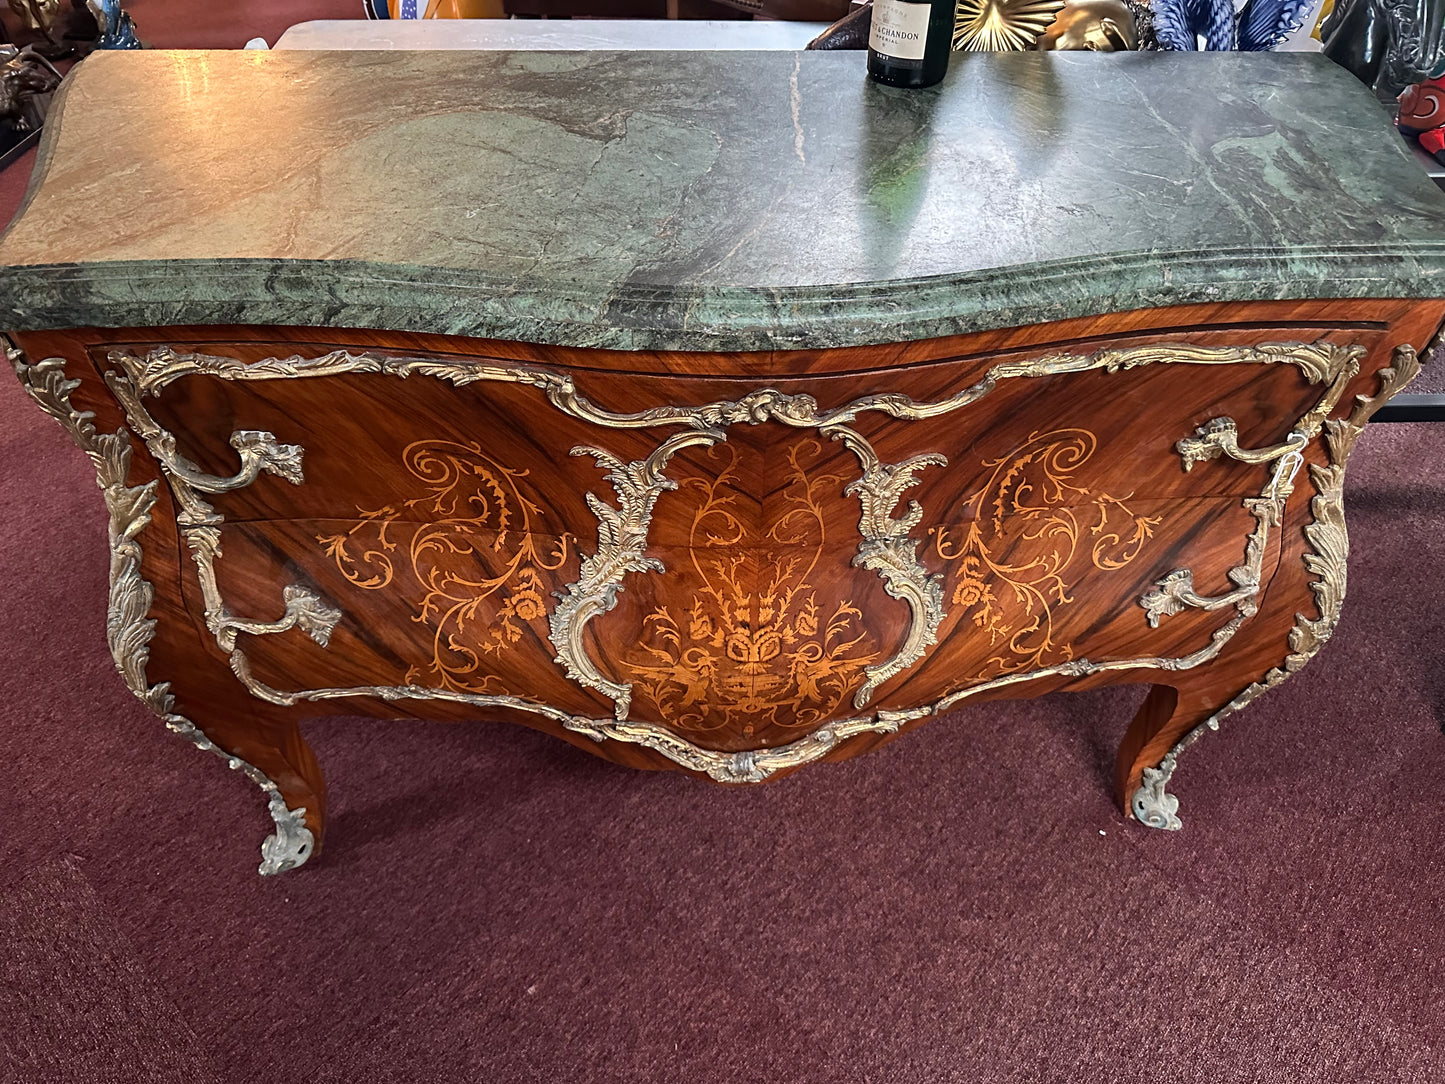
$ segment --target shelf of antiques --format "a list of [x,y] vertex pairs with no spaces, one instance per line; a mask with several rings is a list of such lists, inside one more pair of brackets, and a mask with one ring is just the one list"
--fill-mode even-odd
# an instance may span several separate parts
[[321,844],[327,787],[297,724],[322,716],[521,722],[621,764],[746,785],[868,751],[964,703],[1134,682],[1152,686],[1118,753],[1117,790],[1124,811],[1155,827],[1178,827],[1177,798],[1166,789],[1184,747],[1307,663],[1335,626],[1345,594],[1344,464],[1370,413],[1409,381],[1445,313],[1445,200],[1396,141],[1370,92],[1325,58],[1304,54],[1024,53],[960,57],[940,87],[909,93],[866,83],[857,53],[98,53],[62,87],[27,207],[0,244],[0,318],[19,379],[95,463],[112,559],[108,640],[122,679],[168,726],[258,783],[274,820],[262,872],[296,867]]

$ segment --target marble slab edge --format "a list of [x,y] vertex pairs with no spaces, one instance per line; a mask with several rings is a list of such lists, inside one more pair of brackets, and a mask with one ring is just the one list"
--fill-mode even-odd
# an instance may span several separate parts
[[865,345],[922,339],[1170,305],[1216,302],[1445,296],[1445,242],[1423,242],[1400,254],[1334,248],[1315,252],[1265,250],[1120,254],[921,279],[792,288],[597,286],[588,283],[489,281],[451,269],[401,267],[356,261],[227,260],[14,266],[0,269],[0,326],[13,330],[227,324],[350,327],[517,340],[550,345],[631,350],[764,350]]

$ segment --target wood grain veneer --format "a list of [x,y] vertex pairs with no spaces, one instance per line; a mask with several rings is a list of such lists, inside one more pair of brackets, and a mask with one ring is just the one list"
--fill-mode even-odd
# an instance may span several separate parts
[[[1331,498],[1322,470],[1343,462],[1328,425],[1312,435],[1256,561],[1259,587],[1247,606],[1183,607],[1151,624],[1141,600],[1176,569],[1190,569],[1199,596],[1228,596],[1279,464],[1217,457],[1185,470],[1175,444],[1218,417],[1233,418],[1242,449],[1281,446],[1330,390],[1293,363],[1156,364],[1001,378],[968,405],[917,420],[873,410],[818,428],[763,413],[678,450],[661,466],[642,540],[579,629],[593,681],[560,656],[556,613],[608,547],[605,509],[626,509],[616,476],[689,428],[679,423],[601,425],[560,408],[534,380],[458,383],[423,373],[345,372],[261,380],[192,372],[135,399],[194,470],[221,479],[238,472],[233,433],[259,430],[303,449],[301,483],[270,473],[206,498],[211,518],[188,512],[185,480],[114,393],[155,350],[223,358],[239,368],[336,354],[563,376],[595,407],[615,414],[734,401],[761,390],[816,399],[818,413],[876,394],[940,403],[1003,365],[1153,346],[1176,350],[1324,343],[1358,348],[1358,372],[1341,376],[1330,418],[1345,419],[1389,384],[1396,347],[1422,349],[1445,315],[1441,301],[1366,300],[1227,304],[1156,309],[894,345],[742,354],[591,350],[419,334],[246,326],[95,329],[15,334],[21,367],[63,358],[75,409],[92,412],[97,431],[129,434],[129,488],[155,483],[155,506],[138,539],[143,579],[153,586],[147,680],[170,682],[175,715],[193,721],[218,748],[263,772],[319,844],[325,829],[325,779],[296,725],[305,717],[334,714],[519,721],[626,766],[699,771],[705,755],[715,778],[781,777],[814,759],[838,760],[878,747],[963,696],[989,700],[1132,681],[1154,685],[1120,747],[1116,790],[1126,813],[1143,777],[1192,732],[1297,652],[1297,618],[1323,618],[1317,525]],[[918,629],[920,613],[865,554],[867,509],[856,482],[868,472],[852,438],[864,440],[882,474],[901,469],[915,483],[889,492],[873,542],[937,588],[941,609],[922,652],[856,699]],[[234,622],[277,622],[292,584],[339,614],[330,635],[240,629]],[[224,612],[207,603],[195,532],[204,527],[220,545],[211,567]],[[1232,633],[1209,661],[1182,669],[1127,664],[1130,659],[1182,659],[1204,650],[1226,625]],[[647,727],[657,740],[593,740],[610,725]],[[883,716],[897,723],[837,740],[831,729]],[[284,705],[253,696],[256,686],[303,698]],[[546,705],[551,716],[510,706],[505,697]],[[323,689],[373,692],[304,697]]]

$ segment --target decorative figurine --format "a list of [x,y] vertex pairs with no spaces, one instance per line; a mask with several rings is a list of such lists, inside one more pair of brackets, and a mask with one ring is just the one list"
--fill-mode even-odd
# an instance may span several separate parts
[[119,0],[86,0],[86,5],[99,27],[99,36],[93,48],[100,49],[139,49],[143,47],[136,33],[136,28],[131,16],[124,11]]
[[1384,97],[1397,95],[1407,87],[1429,79],[1445,65],[1445,0],[1338,0],[1319,28],[1324,52]]
[[[63,0],[9,0],[9,7],[17,17],[21,32],[20,41],[38,34],[41,40],[30,42],[50,57],[61,57],[71,52],[70,44],[64,41],[66,15],[61,13]],[[7,32],[6,41],[11,41]]]
[[978,52],[991,51],[1014,51],[1030,49],[1064,6],[1064,0],[957,0],[953,49]]
[[22,25],[27,29],[37,31],[53,40],[54,36],[53,31],[61,5],[61,0],[9,0],[9,6],[19,18]]
[[1122,0],[1066,0],[1064,7],[1038,39],[1037,48],[1041,50],[1062,50],[1121,51],[1138,49],[1140,40],[1133,12]]
[[0,47],[0,122],[7,136],[12,132],[23,134],[38,131],[42,125],[48,100],[61,83],[61,74],[53,65],[30,46],[23,49],[8,45]]
[[0,46],[0,170],[14,161],[37,140],[52,98],[61,81],[61,74],[34,46],[28,45],[22,48],[8,44]]
[[1445,166],[1445,71],[1406,88],[1400,96],[1396,124],[1401,134],[1414,139],[1441,164]]
[[1260,51],[1272,49],[1300,28],[1312,5],[1309,0],[1249,0],[1237,14],[1231,0],[1152,0],[1153,32],[1160,49],[1171,51],[1223,50]]

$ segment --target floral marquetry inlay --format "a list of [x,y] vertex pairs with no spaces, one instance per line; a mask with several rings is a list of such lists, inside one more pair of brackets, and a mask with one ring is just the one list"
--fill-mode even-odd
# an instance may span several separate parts
[[394,587],[413,609],[412,620],[427,627],[431,635],[431,660],[408,671],[405,682],[461,691],[496,692],[497,678],[486,671],[485,660],[509,649],[521,639],[528,624],[536,622],[540,636],[545,634],[549,594],[555,585],[550,575],[565,564],[573,547],[570,534],[540,535],[545,511],[523,493],[519,483],[528,473],[499,464],[472,442],[425,440],[408,445],[402,457],[409,474],[425,487],[425,494],[375,510],[357,509],[361,519],[347,532],[316,537],[348,581],[368,591]]
[[[826,408],[810,393],[759,387],[726,401],[615,412],[585,396],[571,374],[483,359],[346,351],[248,361],[218,354],[109,351],[106,383],[167,480],[178,506],[177,524],[195,565],[207,628],[247,692],[278,708],[348,699],[444,702],[529,716],[598,742],[626,742],[723,783],[756,782],[833,754],[859,735],[885,735],[977,696],[1043,679],[1189,671],[1211,662],[1257,612],[1271,530],[1280,527],[1305,444],[1316,437],[1359,367],[1364,347],[1323,342],[1217,346],[1165,343],[1008,359],[940,401],[884,390]],[[225,516],[209,499],[253,485],[314,486],[301,472],[302,447],[263,430],[235,430],[229,441],[241,468],[228,476],[205,474],[183,455],[182,444],[150,415],[145,399],[190,376],[263,386],[294,380],[434,378],[462,388],[492,384],[534,388],[556,412],[602,430],[658,430],[655,441],[629,439],[624,453],[590,440],[567,449],[603,473],[569,478],[565,508],[524,471],[502,464],[490,444],[422,439],[406,447],[393,503],[359,505],[335,533],[315,536],[334,571],[282,586],[283,614],[238,615],[223,596],[216,571]],[[1223,595],[1195,593],[1192,564],[1155,577],[1158,560],[1183,558],[1179,542],[1213,519],[1211,508],[1163,520],[1142,513],[1172,494],[1145,501],[1104,488],[1087,465],[1100,447],[1094,432],[1068,427],[1035,434],[996,460],[949,458],[923,428],[912,455],[877,449],[856,423],[868,413],[929,424],[1023,380],[1088,373],[1123,374],[1147,366],[1289,366],[1322,391],[1280,444],[1246,448],[1224,414],[1175,446],[1186,464],[1221,457],[1269,469],[1242,502],[1254,525]],[[253,639],[303,632],[324,649],[338,626],[348,637],[395,625],[400,613],[426,628],[420,658],[409,636],[403,681],[361,685],[344,669],[333,684],[267,683],[246,652]],[[1159,651],[1125,633],[1115,649],[1095,650],[1099,607],[1119,598],[1143,631],[1182,608],[1232,614],[1186,650]],[[611,712],[559,706],[541,686],[562,676],[611,700]],[[939,645],[950,653],[912,695],[893,685]],[[733,452],[756,444],[766,460],[785,463],[781,477],[754,476]],[[734,428],[783,426],[733,444]],[[325,581],[342,576],[374,606]],[[1153,540],[1157,551],[1125,575]]]
[[1117,497],[1073,483],[1075,476],[1095,453],[1098,438],[1086,429],[1068,428],[1032,435],[1022,446],[982,466],[992,471],[984,485],[962,503],[966,525],[933,530],[933,550],[953,566],[948,585],[948,602],[987,634],[989,647],[998,649],[977,677],[989,677],[1073,659],[1073,644],[1059,642],[1055,633],[1056,608],[1074,601],[1072,591],[1085,576],[1124,568],[1138,556],[1162,520],[1135,513],[1126,502],[1131,494]]
[[[670,726],[694,732],[720,731],[749,734],[762,727],[805,728],[829,718],[864,682],[866,668],[883,658],[883,650],[865,628],[858,604],[819,591],[813,576],[829,542],[822,501],[839,495],[850,478],[811,471],[823,448],[817,439],[806,439],[787,448],[788,477],[781,495],[785,508],[764,533],[755,536],[737,508],[738,454],[728,445],[714,446],[708,453],[719,465],[714,477],[683,480],[679,489],[693,501],[689,539],[690,582],[697,586],[689,599],[656,607],[646,618],[640,649],[627,655],[624,665],[635,692]],[[849,553],[857,543],[851,537],[841,544]]]

